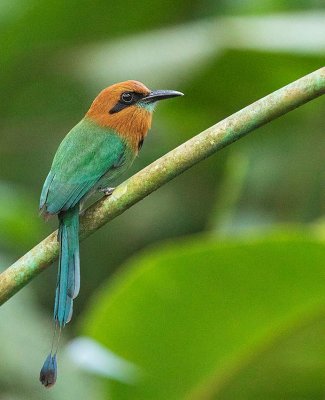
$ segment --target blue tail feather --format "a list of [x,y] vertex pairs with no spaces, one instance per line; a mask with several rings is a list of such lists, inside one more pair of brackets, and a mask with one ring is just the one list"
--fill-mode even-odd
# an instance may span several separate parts
[[54,320],[58,322],[59,326],[62,327],[71,320],[73,309],[73,300],[78,294],[80,286],[80,270],[79,247],[79,206],[77,205],[76,207],[59,215],[59,232],[58,237],[60,244],[60,251],[58,275],[55,298],[54,315]]

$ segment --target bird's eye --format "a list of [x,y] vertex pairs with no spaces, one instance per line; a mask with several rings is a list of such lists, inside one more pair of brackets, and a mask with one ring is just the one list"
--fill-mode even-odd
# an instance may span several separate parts
[[121,101],[126,104],[128,104],[132,103],[133,99],[133,97],[134,97],[132,92],[125,92],[123,93],[122,93],[121,97]]

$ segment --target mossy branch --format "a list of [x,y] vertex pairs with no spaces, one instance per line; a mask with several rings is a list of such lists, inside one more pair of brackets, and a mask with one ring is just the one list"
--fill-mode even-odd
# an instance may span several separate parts
[[[154,162],[118,186],[112,196],[100,200],[87,209],[83,214],[81,218],[80,237],[83,239],[148,195],[172,179],[197,163],[270,121],[325,93],[325,66],[257,101],[204,131],[194,137]],[[0,304],[2,304],[54,261],[58,255],[57,232],[54,232],[22,257],[0,275]]]

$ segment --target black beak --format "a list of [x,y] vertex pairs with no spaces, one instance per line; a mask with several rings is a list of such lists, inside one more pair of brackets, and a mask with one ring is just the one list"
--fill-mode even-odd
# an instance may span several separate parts
[[177,91],[171,90],[157,90],[150,92],[148,95],[141,99],[141,102],[150,103],[152,103],[161,100],[179,96],[183,96],[183,93]]

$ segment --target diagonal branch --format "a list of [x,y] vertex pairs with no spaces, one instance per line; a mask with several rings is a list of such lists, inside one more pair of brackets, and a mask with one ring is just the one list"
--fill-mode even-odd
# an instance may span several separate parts
[[[87,209],[81,218],[80,235],[83,239],[148,195],[172,179],[197,163],[270,121],[325,93],[325,67],[324,67],[280,89],[250,105],[213,126],[202,132],[154,162],[118,186],[110,198],[103,198]],[[53,233],[36,246],[0,275],[0,304],[5,302],[39,273],[49,266],[58,257],[58,244],[56,238],[57,231]]]

